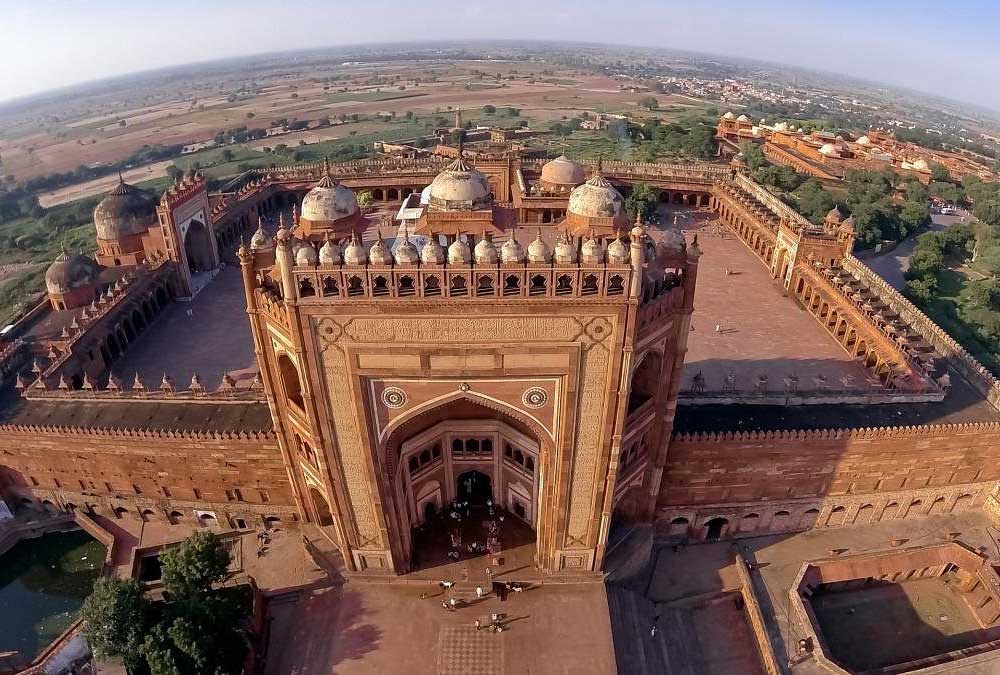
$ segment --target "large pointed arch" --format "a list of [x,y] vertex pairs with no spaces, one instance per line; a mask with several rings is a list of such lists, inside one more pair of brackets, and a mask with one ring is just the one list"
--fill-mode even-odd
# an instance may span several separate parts
[[464,399],[500,414],[508,416],[526,425],[542,444],[554,443],[557,430],[548,428],[539,418],[504,401],[479,392],[461,390],[434,398],[415,406],[390,421],[381,429],[376,429],[379,443],[384,447],[391,434],[417,416],[445,405]]

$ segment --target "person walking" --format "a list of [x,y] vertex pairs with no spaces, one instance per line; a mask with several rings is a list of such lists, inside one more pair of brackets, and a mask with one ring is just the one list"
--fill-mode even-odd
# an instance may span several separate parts
[[476,589],[476,594],[478,599],[481,599],[485,594],[484,590],[481,586],[477,586]]
[[481,629],[481,623],[479,619],[474,620],[474,626],[476,631],[479,632]]

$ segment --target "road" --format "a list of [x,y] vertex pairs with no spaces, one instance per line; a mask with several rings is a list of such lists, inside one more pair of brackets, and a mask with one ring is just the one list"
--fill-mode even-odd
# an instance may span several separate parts
[[[864,257],[865,264],[899,291],[903,289],[905,282],[904,276],[908,268],[916,243],[917,236],[912,236],[902,242],[892,250],[884,254]],[[949,216],[938,214],[933,214],[930,230],[937,231],[944,229],[954,224],[962,222],[970,215],[966,212],[961,210],[958,215]]]

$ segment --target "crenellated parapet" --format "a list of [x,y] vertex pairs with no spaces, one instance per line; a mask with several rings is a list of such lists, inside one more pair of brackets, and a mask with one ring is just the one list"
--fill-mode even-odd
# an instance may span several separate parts
[[164,372],[160,382],[147,384],[137,372],[129,386],[112,373],[105,382],[98,383],[85,373],[83,377],[82,386],[78,389],[72,388],[64,375],[60,375],[57,386],[50,388],[41,377],[30,386],[19,385],[23,398],[33,401],[120,401],[212,403],[240,403],[265,400],[263,386],[258,373],[248,385],[240,385],[230,374],[224,374],[218,386],[213,390],[208,389],[198,374],[192,376],[186,387],[179,387],[174,377]]
[[911,439],[955,435],[972,435],[1000,433],[1000,423],[994,422],[953,424],[903,426],[895,427],[864,427],[844,429],[813,429],[746,431],[690,432],[676,432],[673,437],[675,441],[690,443],[747,442],[842,440],[882,440]]
[[222,440],[251,441],[272,441],[275,437],[273,431],[208,431],[181,429],[169,429],[146,427],[86,427],[51,425],[41,425],[1,424],[0,434],[8,433],[29,434],[43,434],[76,439],[101,438],[127,438],[141,440],[162,440],[169,439],[199,441]]

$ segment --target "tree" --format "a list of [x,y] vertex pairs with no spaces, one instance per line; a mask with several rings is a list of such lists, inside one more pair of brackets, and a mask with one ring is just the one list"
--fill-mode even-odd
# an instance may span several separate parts
[[631,219],[635,219],[637,214],[639,214],[644,223],[655,222],[656,218],[657,198],[657,192],[649,185],[644,183],[640,183],[635,185],[625,201],[625,208]]
[[464,141],[465,137],[465,129],[455,129],[451,131],[450,136],[452,144],[458,145]]
[[131,668],[141,664],[143,650],[144,628],[148,611],[148,603],[143,596],[139,582],[134,579],[112,578],[97,579],[90,595],[86,598],[81,608],[81,617],[84,622],[84,630],[88,643],[95,654],[100,657],[119,657]]
[[761,146],[751,142],[746,142],[740,145],[740,150],[743,156],[743,161],[751,171],[756,171],[769,163]]
[[640,107],[645,108],[651,111],[659,107],[656,97],[651,95],[647,95],[639,98],[636,104]]
[[797,201],[795,205],[798,211],[812,222],[818,224],[822,223],[825,217],[836,205],[833,195],[825,189],[820,181],[815,179],[809,179],[793,192]]
[[951,181],[951,176],[949,170],[942,164],[938,162],[930,162],[929,167],[932,181],[947,182]]
[[204,530],[198,530],[178,545],[165,550],[160,557],[164,587],[174,598],[183,598],[203,595],[214,584],[225,578],[230,560],[230,556],[218,538],[211,532]]
[[487,104],[487,105],[482,106],[482,111],[486,114],[495,114],[497,110],[495,106]]
[[230,162],[235,158],[235,153],[230,148],[226,148],[221,153],[222,157],[225,162]]
[[251,112],[247,112],[246,114],[246,118],[248,119],[252,119],[255,117],[255,113]]
[[165,169],[165,171],[172,182],[177,182],[183,175],[183,170],[178,167],[174,164],[169,164]]
[[917,230],[918,228],[929,225],[931,222],[930,212],[926,202],[921,202],[907,199],[900,210],[900,219],[905,228],[905,234],[907,235]]
[[989,197],[977,199],[973,212],[976,218],[988,225],[995,227],[1000,227],[1000,197]]
[[358,193],[356,198],[358,203],[359,207],[363,209],[369,206],[373,201],[373,193],[366,190]]

